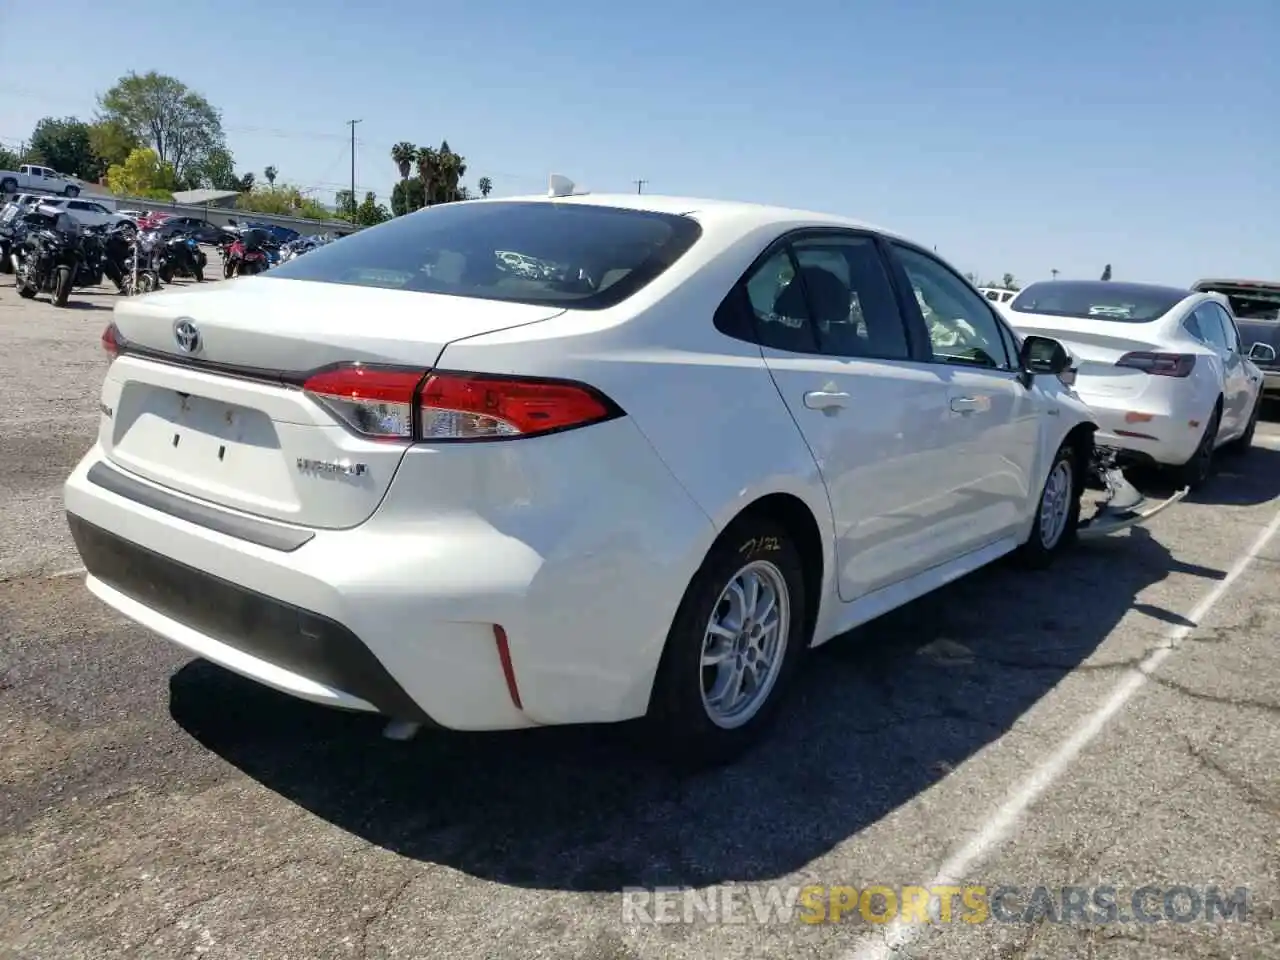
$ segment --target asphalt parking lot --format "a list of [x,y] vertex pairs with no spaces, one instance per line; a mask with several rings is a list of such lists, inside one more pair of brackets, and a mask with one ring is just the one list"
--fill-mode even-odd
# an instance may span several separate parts
[[[1280,437],[1275,409],[1249,457],[1225,462],[1208,488],[1136,530],[1079,549],[1051,572],[1030,575],[997,565],[818,652],[775,738],[739,766],[680,779],[635,753],[626,730],[547,730],[488,736],[425,735],[405,744],[380,739],[377,722],[295,702],[187,656],[113,614],[85,591],[61,511],[61,482],[93,440],[104,359],[98,345],[115,293],[77,290],[68,310],[19,300],[9,277],[0,277],[0,958],[49,958],[567,958],[571,959],[897,957],[1280,958],[1280,533]],[[1044,912],[974,923],[874,924],[854,910],[839,923],[757,922],[750,903],[796,885],[899,886],[938,882],[1022,888],[1024,901],[1034,888],[1115,886],[1122,913],[1139,887],[1248,888],[1245,914],[1209,922],[1055,922]],[[623,898],[623,887],[720,887],[736,884],[746,905],[733,922],[649,923],[654,901]]]

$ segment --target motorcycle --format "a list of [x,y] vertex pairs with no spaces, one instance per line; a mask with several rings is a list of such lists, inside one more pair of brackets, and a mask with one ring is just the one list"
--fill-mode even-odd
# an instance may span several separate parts
[[188,234],[177,234],[165,240],[160,251],[160,262],[157,269],[161,283],[171,283],[175,276],[192,277],[198,282],[204,282],[203,270],[207,263],[207,257],[200,248],[196,238]]
[[267,245],[265,231],[250,228],[243,231],[230,245],[224,259],[224,277],[228,279],[240,276],[247,276],[261,273],[270,266],[265,249]]
[[59,222],[56,226],[38,228],[30,232],[24,240],[17,268],[16,285],[19,296],[30,300],[42,292],[52,294],[52,303],[58,307],[65,307],[77,278],[86,276],[81,272],[86,260],[86,232],[67,217],[67,222]]

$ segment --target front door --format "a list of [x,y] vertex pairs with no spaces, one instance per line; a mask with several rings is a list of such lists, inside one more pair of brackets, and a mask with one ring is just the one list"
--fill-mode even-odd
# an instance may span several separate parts
[[905,244],[891,243],[889,247],[898,281],[908,292],[908,308],[917,309],[928,333],[931,371],[945,391],[948,415],[948,452],[955,460],[949,471],[955,479],[950,508],[938,520],[937,536],[958,554],[968,553],[1020,532],[1039,496],[1038,466],[1041,398],[1021,382],[1010,338],[990,304],[948,266],[924,251]]

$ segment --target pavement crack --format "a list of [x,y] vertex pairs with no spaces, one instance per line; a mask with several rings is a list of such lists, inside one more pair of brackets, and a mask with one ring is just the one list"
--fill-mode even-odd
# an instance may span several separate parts
[[1251,698],[1212,694],[1196,690],[1172,679],[1149,673],[1149,678],[1162,687],[1199,701],[1240,708],[1258,710],[1280,716],[1280,704]]
[[1251,805],[1271,814],[1280,816],[1280,801],[1266,793],[1247,781],[1244,777],[1229,768],[1206,751],[1187,738],[1185,744],[1188,752],[1192,758],[1196,760],[1202,769],[1223,779],[1247,798]]
[[374,909],[364,916],[360,932],[359,956],[360,960],[366,960],[369,956],[369,934],[373,924],[389,915],[403,897],[413,883],[417,880],[419,875],[415,873],[402,879],[390,893],[379,908]]

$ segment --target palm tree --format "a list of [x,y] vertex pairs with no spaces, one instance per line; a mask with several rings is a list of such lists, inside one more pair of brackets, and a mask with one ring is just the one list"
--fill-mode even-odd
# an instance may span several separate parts
[[425,205],[430,206],[433,202],[436,185],[439,179],[440,159],[438,152],[430,147],[421,147],[416,151],[415,159],[419,176],[423,184]]
[[459,182],[466,172],[466,165],[465,158],[453,151],[449,146],[447,140],[442,142],[438,152],[440,178],[446,201],[453,201],[459,199]]
[[1054,280],[1056,280],[1058,276],[1060,271],[1057,268],[1051,269],[1051,275]]
[[489,177],[485,176],[479,179],[478,186],[482,198],[486,198],[492,190],[492,183]]
[[391,151],[391,156],[398,169],[402,181],[408,179],[412,171],[417,155],[417,148],[414,144],[407,141],[403,141],[396,144]]
[[269,165],[264,171],[264,176],[270,186],[273,190],[278,171],[276,167]]

